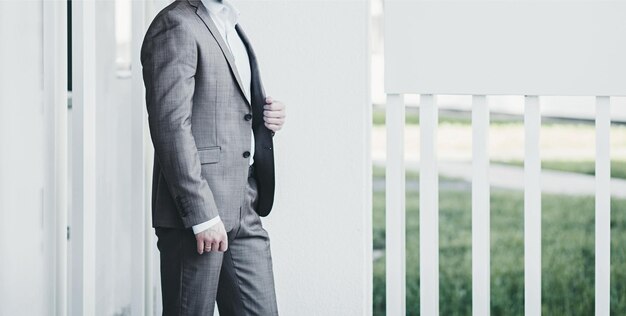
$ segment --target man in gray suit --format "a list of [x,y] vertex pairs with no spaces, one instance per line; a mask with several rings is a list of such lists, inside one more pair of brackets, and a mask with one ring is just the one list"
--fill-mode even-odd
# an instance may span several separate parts
[[285,105],[265,96],[255,55],[250,43],[237,21],[239,13],[227,0],[178,0],[166,7],[155,17],[145,36],[141,52],[149,125],[155,151],[152,200],[153,225],[157,234],[160,256],[164,315],[212,315],[216,300],[222,315],[278,315],[277,311],[269,237],[259,217],[268,215],[273,205],[274,181],[273,135],[284,123]]

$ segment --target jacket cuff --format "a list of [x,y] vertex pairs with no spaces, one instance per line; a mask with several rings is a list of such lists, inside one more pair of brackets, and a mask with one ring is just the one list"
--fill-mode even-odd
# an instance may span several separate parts
[[180,196],[175,199],[177,208],[182,221],[185,228],[191,228],[192,226],[200,224],[216,217],[219,215],[217,208],[214,201],[197,201],[181,198]]
[[216,216],[208,221],[195,225],[192,226],[192,229],[195,235],[206,230],[212,227],[220,222],[221,220],[219,216]]

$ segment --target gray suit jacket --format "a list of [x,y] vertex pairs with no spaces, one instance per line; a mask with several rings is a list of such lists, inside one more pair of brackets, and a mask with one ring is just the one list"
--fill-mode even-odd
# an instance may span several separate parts
[[245,97],[233,57],[221,37],[207,10],[200,0],[178,0],[163,9],[155,18],[148,29],[142,45],[141,52],[149,126],[155,152],[152,199],[153,227],[187,228],[208,220],[219,214],[228,231],[234,226],[243,201],[248,171],[250,138],[253,131],[256,144],[255,148],[254,163],[259,193],[257,212],[263,217],[270,212],[273,203],[274,189],[274,168],[272,132],[263,125],[262,113],[265,97],[254,52],[240,26],[236,27],[248,51],[251,68],[251,103]]

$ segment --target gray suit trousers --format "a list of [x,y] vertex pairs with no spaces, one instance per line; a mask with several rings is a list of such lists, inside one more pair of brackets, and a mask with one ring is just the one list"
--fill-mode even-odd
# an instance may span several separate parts
[[211,252],[198,255],[196,248],[196,239],[191,229],[164,228],[160,227],[155,228],[158,239],[158,247],[160,252],[163,306],[163,315],[203,315],[212,316],[216,300],[221,316],[256,315],[268,316],[278,315],[273,275],[269,236],[255,210],[258,199],[256,179],[250,175],[245,192],[245,202],[240,209],[238,222],[233,229],[228,232],[229,248],[225,253]]

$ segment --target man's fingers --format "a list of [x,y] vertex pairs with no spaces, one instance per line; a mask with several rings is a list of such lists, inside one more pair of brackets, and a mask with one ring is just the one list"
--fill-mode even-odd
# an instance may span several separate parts
[[198,239],[197,242],[197,250],[200,255],[202,255],[204,251],[204,240],[202,239]]
[[275,111],[265,110],[263,113],[264,117],[279,118],[283,118],[286,116],[284,111]]
[[215,241],[210,244],[211,246],[211,251],[214,252],[218,251],[219,247],[219,242],[218,242]]
[[266,124],[264,125],[269,129],[275,132],[279,130],[279,126],[275,124],[264,123]]
[[277,131],[281,129],[281,126],[276,124],[266,123],[264,123],[267,128],[271,130],[276,132]]
[[264,109],[263,113],[265,122],[265,126],[272,131],[275,132],[281,129],[281,128],[284,123],[286,114],[285,113],[285,105],[281,102],[274,99],[270,97],[266,97],[266,105],[264,105]]
[[197,245],[198,253],[202,255],[203,253],[207,252],[211,252],[222,251],[220,250],[221,246],[221,243],[217,241],[212,242],[208,240],[198,240]]
[[283,110],[285,107],[283,103],[278,101],[274,101],[274,102],[264,105],[264,109],[266,110],[270,110],[274,111]]
[[266,123],[280,125],[285,121],[281,118],[277,118],[265,117],[264,119]]
[[200,233],[196,236],[197,240],[197,250],[200,255],[204,253],[223,251],[227,248],[227,235],[221,222],[219,222],[217,227],[212,228]]

